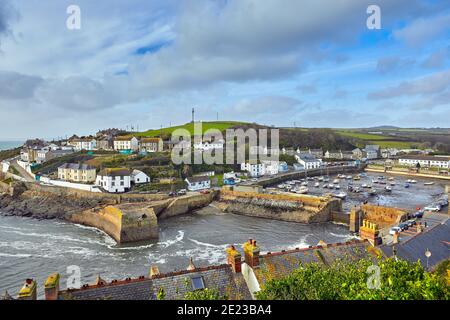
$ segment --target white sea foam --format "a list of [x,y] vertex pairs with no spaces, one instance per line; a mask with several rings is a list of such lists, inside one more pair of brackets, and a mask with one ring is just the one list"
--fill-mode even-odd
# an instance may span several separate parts
[[189,240],[198,245],[209,247],[216,248],[220,248],[224,249],[228,246],[227,244],[221,245],[216,245],[208,243],[201,242],[197,240],[189,238]]
[[32,255],[30,254],[19,254],[21,253],[16,254],[2,253],[0,251],[0,256],[3,257],[10,257],[27,258],[32,257]]
[[158,245],[163,247],[166,248],[173,245],[174,244],[180,242],[184,239],[184,232],[183,230],[179,230],[177,236],[173,239],[167,240],[162,242],[158,242]]

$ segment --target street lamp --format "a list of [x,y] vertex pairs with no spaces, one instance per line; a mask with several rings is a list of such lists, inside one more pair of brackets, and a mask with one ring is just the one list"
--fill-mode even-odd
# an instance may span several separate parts
[[429,258],[431,257],[431,253],[428,248],[425,252],[425,255],[427,259],[427,265],[426,267],[428,272],[429,266]]

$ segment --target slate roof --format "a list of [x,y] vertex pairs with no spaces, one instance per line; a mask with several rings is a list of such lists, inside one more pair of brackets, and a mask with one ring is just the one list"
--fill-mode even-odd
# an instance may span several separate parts
[[64,300],[105,300],[109,299],[116,300],[155,300],[160,289],[163,288],[166,300],[184,299],[185,293],[193,290],[191,282],[191,278],[202,277],[205,287],[206,288],[219,290],[219,294],[233,300],[240,299],[251,299],[251,296],[242,274],[233,272],[230,266],[224,265],[205,267],[207,268],[197,268],[193,270],[186,270],[157,275],[150,278],[146,277],[142,277],[135,279],[127,279],[123,281],[116,281],[99,285],[85,286],[80,289],[60,291],[59,299]]
[[[426,261],[425,252],[427,249],[431,252],[431,256],[429,259],[429,267],[433,267],[442,261],[450,258],[450,219],[447,219],[446,222],[437,225],[429,230],[422,232],[407,240],[396,245],[395,245],[397,252],[397,257],[412,262],[417,262],[419,259],[421,263],[426,268]],[[392,246],[382,246],[380,248],[386,256],[393,256],[393,250]]]
[[62,165],[57,168],[64,169],[81,170],[93,170],[96,168],[94,167],[86,164],[74,163],[66,163]]
[[210,179],[210,178],[206,176],[196,176],[192,177],[187,177],[186,179],[190,185],[191,184],[196,182],[209,181]]
[[101,170],[98,174],[98,176],[109,176],[113,177],[120,176],[129,176],[131,175],[131,171],[129,169],[123,168],[108,168]]
[[267,281],[285,276],[297,269],[303,264],[314,263],[329,265],[333,262],[339,259],[352,260],[357,260],[369,256],[374,257],[367,249],[372,245],[366,240],[354,240],[348,242],[325,245],[311,246],[307,248],[288,250],[275,253],[268,253],[260,256],[260,266],[255,269],[255,274],[260,285],[264,285]]

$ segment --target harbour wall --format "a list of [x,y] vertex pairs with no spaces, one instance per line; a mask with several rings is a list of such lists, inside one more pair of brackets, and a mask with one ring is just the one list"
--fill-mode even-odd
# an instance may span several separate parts
[[330,197],[319,197],[303,195],[278,195],[244,192],[222,189],[219,195],[219,201],[225,204],[223,207],[223,211],[244,215],[262,218],[272,219],[290,222],[309,223],[319,223],[332,221],[333,217],[333,212],[342,212],[342,200]]
[[209,205],[215,198],[218,192],[212,192],[208,194],[196,194],[156,201],[120,203],[87,210],[71,215],[69,219],[72,222],[97,228],[105,232],[119,243],[124,243],[154,239],[158,239],[158,221],[164,219],[180,215],[187,214],[197,209]]

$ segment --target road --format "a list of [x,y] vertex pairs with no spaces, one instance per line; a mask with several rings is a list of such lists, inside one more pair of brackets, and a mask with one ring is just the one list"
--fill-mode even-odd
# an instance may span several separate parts
[[27,180],[29,182],[35,182],[35,179],[24,169],[17,163],[17,159],[12,159],[10,162],[11,165],[19,172],[20,176],[21,176]]
[[[416,219],[416,221],[421,222],[422,225],[426,223],[427,226],[426,229],[429,229],[433,227],[446,221],[450,216],[443,211],[440,213],[425,212],[422,219]],[[399,236],[399,240],[402,242],[409,240],[412,237],[417,234],[416,230],[417,230],[415,225],[407,230],[400,232]],[[390,245],[393,241],[392,236],[388,234],[383,237],[383,243]]]

